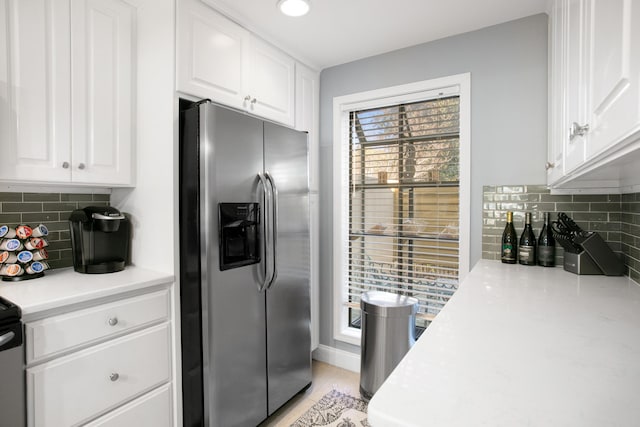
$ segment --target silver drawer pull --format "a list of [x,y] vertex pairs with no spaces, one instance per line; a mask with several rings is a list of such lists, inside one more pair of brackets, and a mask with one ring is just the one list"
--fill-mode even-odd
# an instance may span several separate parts
[[110,326],[114,326],[118,324],[118,320],[117,317],[113,317],[108,319],[108,323]]
[[111,373],[109,377],[112,382],[114,382],[118,380],[119,378],[119,374],[117,373]]

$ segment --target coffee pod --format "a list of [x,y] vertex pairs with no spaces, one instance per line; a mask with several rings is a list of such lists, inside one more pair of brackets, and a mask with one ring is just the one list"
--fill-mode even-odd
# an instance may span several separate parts
[[30,237],[31,237],[33,231],[31,227],[25,225],[21,225],[16,228],[16,234],[17,238],[22,239],[26,239]]
[[37,237],[33,237],[26,241],[24,245],[26,249],[31,250],[37,249],[41,249],[47,246],[48,246],[48,244],[46,240],[42,238]]
[[22,249],[23,247],[22,243],[17,239],[3,239],[0,243],[0,250],[14,251],[18,251]]
[[29,274],[36,274],[40,273],[49,268],[49,267],[48,263],[44,262],[36,261],[26,267],[26,272]]
[[32,236],[35,237],[40,237],[47,236],[49,233],[48,229],[45,225],[41,224],[32,229]]
[[6,226],[8,225],[3,225],[1,226],[0,227],[0,238],[8,238],[6,239],[12,238],[16,236],[16,230],[13,228]]
[[5,276],[13,277],[18,276],[24,274],[24,270],[20,265],[16,264],[4,264],[0,269],[0,275]]
[[17,254],[17,258],[20,263],[25,264],[33,260],[33,255],[30,251],[26,250],[22,251]]
[[32,252],[33,256],[33,260],[36,261],[44,260],[48,259],[48,251],[47,253],[46,249],[41,249]]
[[0,252],[0,263],[4,264],[4,263],[8,264],[12,264],[17,262],[18,258],[15,252],[3,251],[4,252]]

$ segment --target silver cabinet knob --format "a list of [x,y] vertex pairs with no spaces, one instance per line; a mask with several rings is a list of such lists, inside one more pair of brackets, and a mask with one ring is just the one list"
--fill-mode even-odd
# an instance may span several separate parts
[[110,326],[114,326],[118,324],[118,320],[117,317],[113,317],[108,319],[108,323]]
[[254,98],[252,99],[251,100],[251,104],[254,104],[258,101],[256,100],[258,99]]
[[84,163],[80,163],[78,166],[78,169],[83,170],[85,169],[85,165]]
[[545,165],[545,170],[547,170],[551,169],[555,167],[555,163],[550,162],[546,162]]
[[246,97],[245,95],[244,101],[250,101],[251,99],[251,95],[247,95]]
[[119,378],[119,374],[117,373],[111,373],[109,377],[112,382],[114,382],[118,380]]
[[573,122],[569,130],[569,140],[572,141],[575,137],[580,136],[582,136],[589,131],[589,124],[581,125],[576,122]]
[[69,166],[69,162],[65,162],[67,161],[63,162],[62,167],[62,168],[67,169],[68,169],[70,165]]

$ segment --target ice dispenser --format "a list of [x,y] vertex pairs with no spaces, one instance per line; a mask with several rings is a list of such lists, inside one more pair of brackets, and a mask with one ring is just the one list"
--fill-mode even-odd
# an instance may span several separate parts
[[122,213],[113,207],[103,206],[91,206],[73,211],[69,218],[71,236],[74,270],[78,272],[94,274],[115,272],[123,270],[129,259],[130,237],[130,222]]
[[259,212],[259,203],[219,203],[219,210],[220,254],[220,271],[252,264],[260,262]]

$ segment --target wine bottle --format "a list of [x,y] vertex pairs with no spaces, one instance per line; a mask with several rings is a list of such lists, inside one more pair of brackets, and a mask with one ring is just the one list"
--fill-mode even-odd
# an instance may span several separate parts
[[546,267],[551,267],[555,266],[555,240],[552,231],[550,221],[550,213],[546,212],[544,215],[544,224],[538,239],[538,265]]
[[502,240],[501,261],[504,263],[515,264],[517,260],[517,236],[513,224],[513,214],[510,210],[507,213],[507,222],[502,236]]
[[518,255],[519,263],[523,265],[536,265],[536,239],[531,226],[531,213],[527,212],[525,215],[525,224],[524,229],[520,238],[518,250]]

